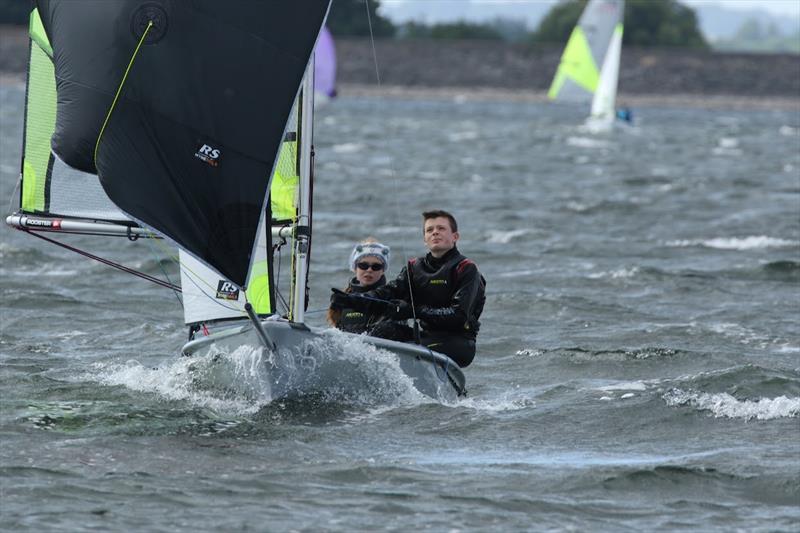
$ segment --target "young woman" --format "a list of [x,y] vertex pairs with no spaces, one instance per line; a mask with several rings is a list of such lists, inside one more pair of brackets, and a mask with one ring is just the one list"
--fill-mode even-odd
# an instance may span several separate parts
[[[343,291],[350,294],[358,294],[372,290],[382,286],[386,283],[385,273],[388,268],[390,257],[390,248],[378,242],[374,238],[369,238],[355,246],[350,256],[349,267],[355,274]],[[368,311],[346,307],[339,309],[328,308],[327,321],[339,329],[353,333],[361,333],[370,331],[379,322],[384,319],[383,315]]]

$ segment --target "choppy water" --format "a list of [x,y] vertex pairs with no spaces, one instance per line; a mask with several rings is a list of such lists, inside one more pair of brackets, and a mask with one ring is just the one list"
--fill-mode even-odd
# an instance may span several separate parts
[[[639,108],[640,128],[599,137],[580,132],[578,111],[536,104],[342,99],[319,111],[312,310],[325,307],[329,287],[343,285],[351,243],[370,234],[394,246],[396,256],[420,253],[419,211],[442,206],[460,217],[463,252],[477,261],[489,284],[477,361],[466,371],[470,396],[456,405],[441,405],[418,395],[385,355],[353,343],[341,349],[360,368],[337,389],[290,401],[273,401],[251,371],[253,353],[229,354],[229,371],[239,377],[241,388],[219,388],[196,369],[207,363],[176,356],[186,334],[174,295],[4,227],[0,231],[2,326],[0,334],[1,527],[11,530],[394,530],[702,530],[797,531],[800,517],[800,116],[797,111],[758,112]],[[3,198],[8,203],[18,170],[23,88],[0,87]],[[177,271],[148,243],[74,237],[68,240],[154,274]]]

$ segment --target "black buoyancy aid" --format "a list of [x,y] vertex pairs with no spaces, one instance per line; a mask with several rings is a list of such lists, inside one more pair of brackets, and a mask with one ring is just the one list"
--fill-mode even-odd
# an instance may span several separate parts
[[[419,311],[423,329],[429,331],[449,331],[474,339],[478,332],[480,325],[479,319],[485,303],[485,281],[472,261],[468,259],[454,248],[438,259],[429,254],[411,261],[409,265],[411,276],[415,306]],[[456,319],[454,311],[457,307],[466,310],[466,321]]]
[[[350,308],[346,308],[341,310],[340,318],[335,322],[337,328],[350,333],[362,333],[371,329],[376,323],[382,319],[381,315],[372,313],[366,310]],[[346,292],[356,294],[363,293],[376,288],[382,286],[387,282],[383,276],[373,284],[368,286],[364,286],[358,283],[357,279],[353,278],[349,283]]]

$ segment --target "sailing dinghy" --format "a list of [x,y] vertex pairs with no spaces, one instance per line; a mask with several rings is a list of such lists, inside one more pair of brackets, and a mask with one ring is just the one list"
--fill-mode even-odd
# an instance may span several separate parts
[[623,32],[624,0],[589,0],[576,26],[570,36],[547,96],[553,101],[577,103],[591,103],[591,111],[585,125],[591,131],[608,131],[613,127],[616,116],[615,107]]
[[[46,232],[163,239],[179,248],[181,287],[76,249],[83,254],[182,293],[185,321],[191,328],[191,339],[180,351],[188,357],[230,352],[245,346],[261,352],[259,372],[268,379],[272,399],[304,393],[306,387],[336,387],[344,370],[318,363],[337,348],[336,339],[348,336],[391,354],[419,391],[436,399],[453,400],[466,393],[463,373],[451,359],[425,347],[308,326],[305,321],[312,236],[311,198],[313,167],[314,49],[331,0],[306,0],[302,2],[240,2],[235,9],[221,9],[215,0],[141,2],[132,0],[99,3],[94,0],[37,0],[32,13],[19,211],[6,218],[10,225],[59,245]],[[292,247],[288,302],[280,293],[275,256],[285,244]]]

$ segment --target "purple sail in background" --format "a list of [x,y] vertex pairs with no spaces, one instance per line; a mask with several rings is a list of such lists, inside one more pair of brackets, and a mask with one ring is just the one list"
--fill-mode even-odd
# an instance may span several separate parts
[[318,39],[315,50],[315,75],[314,82],[315,92],[323,94],[328,97],[332,98],[336,96],[336,59],[334,41],[327,27],[323,27]]

